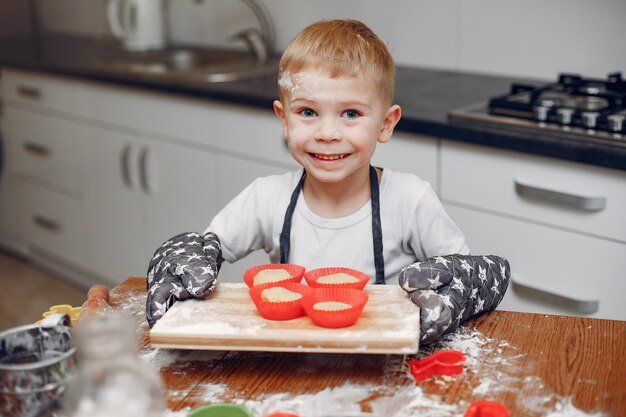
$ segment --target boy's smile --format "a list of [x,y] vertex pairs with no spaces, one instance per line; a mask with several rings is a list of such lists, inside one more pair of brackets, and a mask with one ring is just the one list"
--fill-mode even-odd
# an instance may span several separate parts
[[288,142],[290,151],[295,160],[304,167],[311,181],[329,184],[342,184],[348,186],[354,182],[361,183],[367,178],[371,158],[378,142],[383,143],[389,140],[394,127],[400,116],[400,108],[396,106],[388,106],[384,103],[376,83],[364,77],[340,76],[331,76],[330,72],[316,67],[307,67],[297,73],[283,76],[280,82],[285,93],[282,101],[275,101],[274,108],[283,125],[283,133]]

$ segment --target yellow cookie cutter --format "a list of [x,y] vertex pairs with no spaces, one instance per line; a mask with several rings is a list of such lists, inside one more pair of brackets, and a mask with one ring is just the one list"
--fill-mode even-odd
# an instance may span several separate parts
[[[45,318],[53,314],[67,314],[70,318],[72,326],[74,326],[77,324],[80,314],[81,306],[76,307],[66,304],[56,305],[50,306],[48,311],[42,313],[42,317]],[[42,320],[38,320],[35,324],[40,324]]]

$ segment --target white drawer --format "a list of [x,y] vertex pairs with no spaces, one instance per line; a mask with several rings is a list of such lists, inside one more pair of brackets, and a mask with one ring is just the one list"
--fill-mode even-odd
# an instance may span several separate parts
[[455,143],[443,141],[441,148],[441,186],[442,200],[499,213],[516,218],[523,218],[541,224],[551,225],[626,242],[626,172],[506,151],[480,146]]
[[2,69],[2,96],[5,102],[9,103],[13,102],[66,112],[75,113],[79,107],[77,96],[77,84],[71,80],[49,75],[42,75],[32,72]]
[[83,144],[74,124],[61,119],[44,116],[39,114],[7,107],[5,111],[5,120],[4,127],[8,153],[11,160],[12,171],[35,177],[45,182],[79,193],[82,189],[81,148]]
[[[446,204],[445,209],[465,234],[472,255],[493,254],[505,257],[510,261],[513,282],[499,308],[505,310],[626,320],[626,308],[623,301],[623,295],[626,291],[626,280],[623,273],[623,261],[626,257],[626,245],[562,230],[555,229]],[[597,311],[590,312],[594,307],[597,301]]]
[[84,219],[82,201],[57,193],[25,181],[17,180],[17,195],[18,221],[21,229],[29,245],[42,251],[53,255],[60,259],[68,261],[80,266],[87,267],[89,263],[86,258],[87,253],[84,236]]

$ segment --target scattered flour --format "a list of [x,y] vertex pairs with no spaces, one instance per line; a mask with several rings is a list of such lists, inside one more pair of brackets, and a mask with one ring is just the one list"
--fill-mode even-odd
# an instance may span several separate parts
[[228,386],[224,384],[202,384],[197,387],[203,389],[203,393],[202,398],[207,404],[212,403],[220,402],[220,397],[228,390]]
[[[384,378],[403,374],[407,379],[407,384],[399,387],[364,385],[349,383],[310,394],[292,395],[285,393],[259,396],[255,398],[232,398],[227,401],[244,406],[256,417],[279,411],[293,413],[303,417],[319,417],[333,415],[355,415],[361,412],[361,404],[366,404],[371,412],[365,416],[380,417],[461,417],[470,405],[464,401],[454,404],[445,403],[438,395],[425,393],[419,385],[414,385],[404,357],[390,354]],[[520,383],[520,377],[516,375],[523,363],[524,354],[504,353],[503,348],[512,348],[507,342],[497,342],[484,336],[474,328],[460,328],[456,332],[425,348],[420,352],[419,357],[424,357],[435,351],[443,349],[454,349],[463,352],[467,358],[463,377],[478,381],[472,392],[474,396],[486,400],[493,399],[492,393],[513,391]],[[578,409],[572,404],[571,397],[562,398],[543,385],[539,378],[532,376],[523,377],[522,391],[515,394],[520,398],[517,406],[529,416],[554,417],[604,417],[602,413],[589,414]],[[228,385],[204,384],[202,399],[208,403],[224,401],[221,396],[228,391]],[[176,412],[171,412],[163,417],[183,417],[191,410],[187,409]],[[440,380],[443,390],[454,377]],[[147,357],[158,357],[158,353],[143,355]]]
[[554,410],[549,413],[546,417],[601,417],[606,414],[600,413],[588,414],[580,410],[573,406],[571,397],[566,397],[568,398],[563,399],[555,405]]
[[180,356],[179,352],[172,350],[161,349],[155,348],[157,349],[152,349],[141,355],[140,358],[145,362],[152,365],[156,365],[157,370],[160,370],[161,367],[169,365],[175,362]]

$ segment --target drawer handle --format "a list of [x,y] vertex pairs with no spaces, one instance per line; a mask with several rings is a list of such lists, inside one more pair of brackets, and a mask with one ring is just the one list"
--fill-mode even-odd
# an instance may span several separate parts
[[18,95],[24,98],[35,100],[40,100],[42,96],[41,90],[38,88],[32,86],[22,85],[21,85],[17,87],[17,89]]
[[532,185],[516,179],[514,180],[516,193],[522,197],[549,203],[552,203],[572,207],[586,211],[601,211],[606,208],[607,198],[600,196],[583,196],[545,188],[540,186]]
[[40,143],[32,142],[33,141],[28,141],[23,143],[23,148],[30,153],[41,157],[45,157],[51,154],[51,149],[46,146]]
[[524,282],[518,276],[512,275],[511,280],[515,288],[529,295],[528,296],[541,299],[551,305],[558,305],[578,313],[589,314],[597,312],[599,308],[599,300],[585,300],[567,296],[539,288],[531,284]]
[[141,152],[140,157],[140,170],[142,186],[145,192],[149,194],[153,194],[157,192],[158,188],[157,179],[156,162],[154,158],[153,154],[148,147],[144,147]]
[[57,221],[51,217],[41,213],[38,213],[33,216],[33,221],[39,226],[50,231],[55,232],[59,231],[61,228],[61,224]]
[[128,189],[133,190],[137,187],[137,182],[135,174],[136,168],[134,165],[135,158],[133,154],[133,148],[131,144],[126,144],[123,149],[121,153],[121,165],[122,179],[124,183]]

